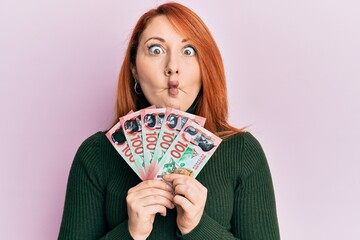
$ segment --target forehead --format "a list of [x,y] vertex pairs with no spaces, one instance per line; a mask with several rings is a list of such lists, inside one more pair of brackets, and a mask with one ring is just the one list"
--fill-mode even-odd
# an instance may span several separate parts
[[166,40],[174,39],[178,39],[181,41],[186,38],[181,34],[175,28],[170,22],[167,17],[163,15],[159,15],[150,20],[142,34],[141,33],[140,41],[143,41],[149,38],[154,37],[158,37],[162,38]]

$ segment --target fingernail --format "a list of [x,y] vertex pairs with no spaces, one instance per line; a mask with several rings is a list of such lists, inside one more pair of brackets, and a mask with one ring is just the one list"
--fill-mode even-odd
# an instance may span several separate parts
[[162,178],[166,180],[167,178],[168,180],[170,176],[167,174],[162,177]]

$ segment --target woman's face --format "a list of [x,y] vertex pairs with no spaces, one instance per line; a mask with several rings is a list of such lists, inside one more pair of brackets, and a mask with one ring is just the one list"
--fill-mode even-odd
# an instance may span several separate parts
[[201,84],[200,69],[197,56],[195,49],[190,44],[190,40],[178,33],[165,16],[160,15],[155,17],[149,22],[147,27],[143,32],[140,37],[136,58],[136,66],[132,66],[132,71],[133,75],[139,82],[143,93],[149,102],[157,107],[172,107],[185,111],[191,106],[198,94],[201,88]]

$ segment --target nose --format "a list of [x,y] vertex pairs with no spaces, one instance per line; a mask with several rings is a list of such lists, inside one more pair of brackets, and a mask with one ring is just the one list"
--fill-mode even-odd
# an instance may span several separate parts
[[170,68],[167,67],[164,72],[166,76],[170,76],[174,74],[179,74],[179,71],[178,70],[174,70]]
[[167,64],[167,66],[165,68],[164,73],[166,76],[170,76],[175,74],[179,74],[179,60],[177,55],[175,54],[170,54],[169,57]]

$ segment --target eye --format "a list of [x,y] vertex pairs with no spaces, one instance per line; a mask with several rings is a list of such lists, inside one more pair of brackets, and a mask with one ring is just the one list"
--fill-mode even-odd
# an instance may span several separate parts
[[191,46],[188,46],[183,49],[183,54],[187,55],[188,56],[194,56],[196,53],[195,49]]
[[158,45],[152,45],[148,47],[149,53],[153,55],[156,55],[164,53],[163,49]]

